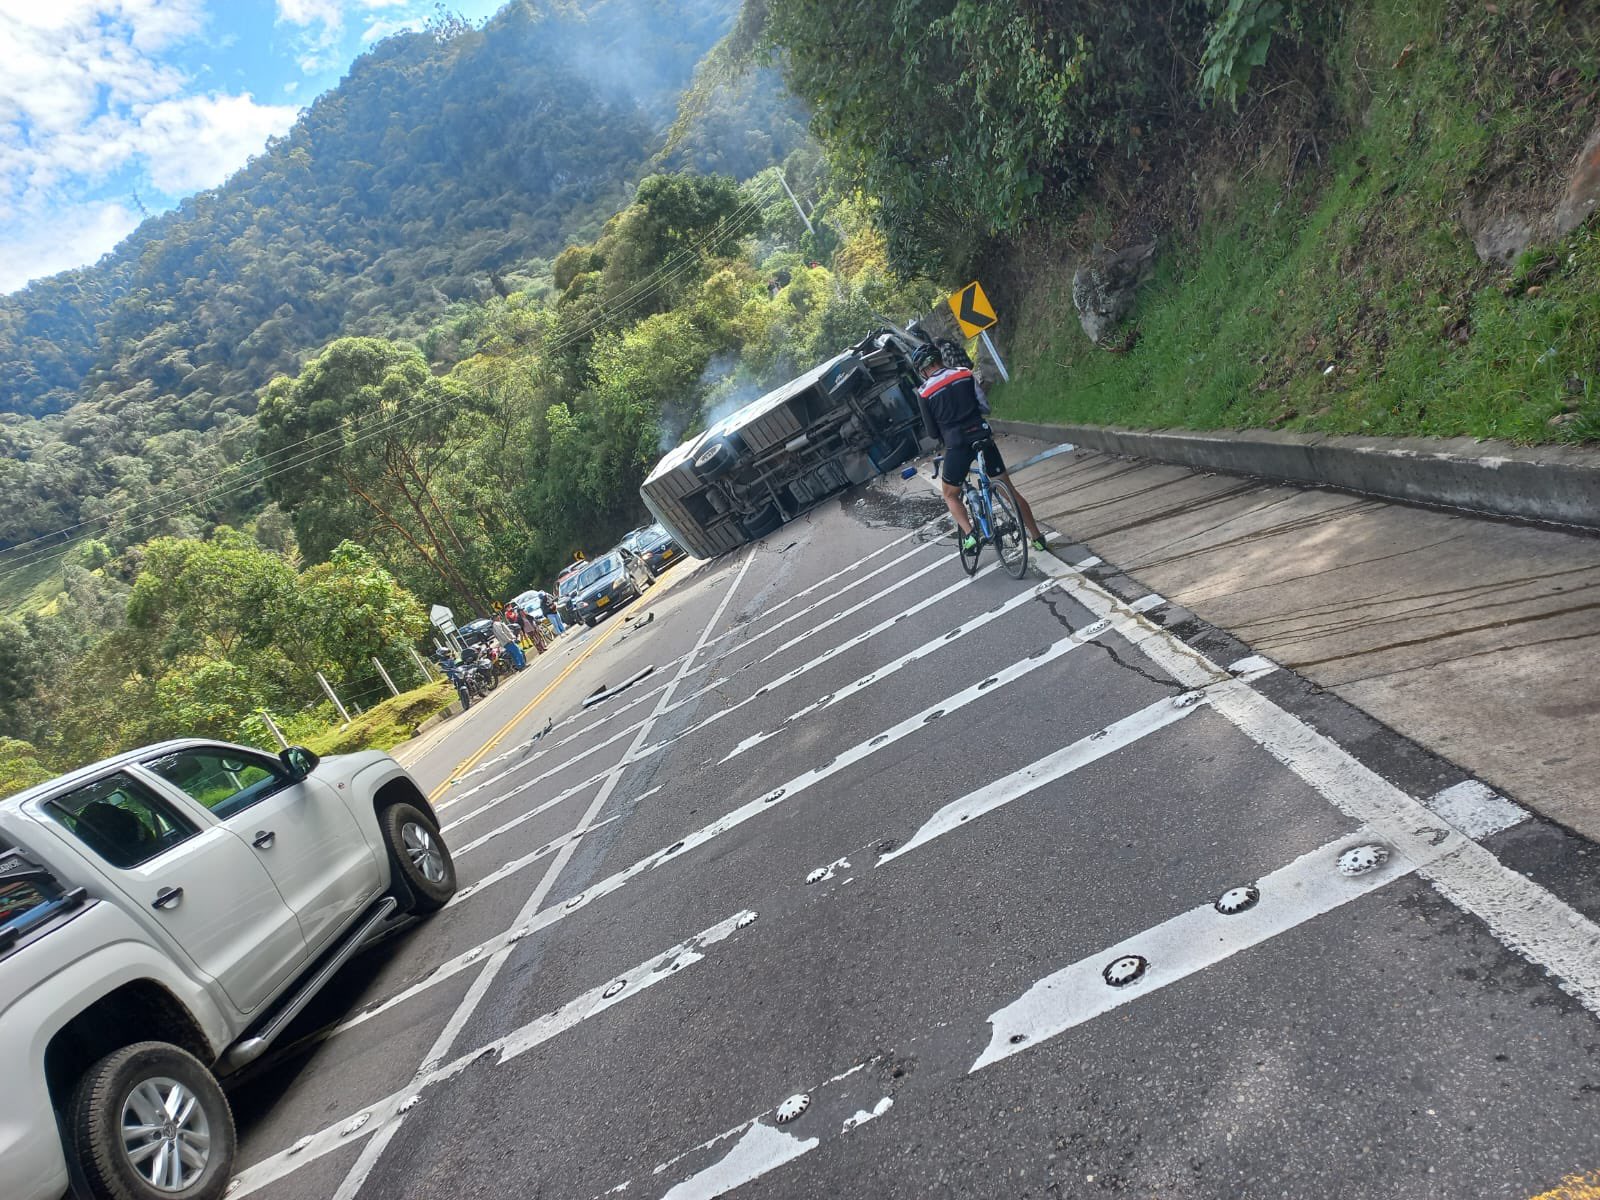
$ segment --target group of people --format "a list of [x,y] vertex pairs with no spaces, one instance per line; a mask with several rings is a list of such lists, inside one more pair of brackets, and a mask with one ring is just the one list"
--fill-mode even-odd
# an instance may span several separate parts
[[[549,640],[540,622],[547,621],[557,637],[567,631],[558,611],[556,599],[549,593],[541,590],[533,594],[528,605],[522,606],[514,602],[503,605],[495,604],[492,628],[495,642],[516,671],[524,670],[528,664],[527,650],[542,654],[549,647]],[[464,685],[464,664],[450,648],[439,645],[434,656],[435,660],[462,695],[464,704],[470,703]]]
[[504,651],[510,656],[514,666],[520,671],[526,664],[525,649],[531,649],[536,653],[543,653],[548,647],[548,641],[540,621],[547,621],[557,637],[567,631],[560,615],[556,600],[550,593],[540,590],[533,593],[527,605],[519,605],[514,602],[506,604],[494,623],[495,636]]

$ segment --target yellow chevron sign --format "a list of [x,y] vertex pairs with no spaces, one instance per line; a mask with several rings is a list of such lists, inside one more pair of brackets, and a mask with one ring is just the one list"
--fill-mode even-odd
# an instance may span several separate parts
[[997,323],[997,316],[993,307],[983,291],[979,282],[974,281],[947,299],[964,336],[970,339]]

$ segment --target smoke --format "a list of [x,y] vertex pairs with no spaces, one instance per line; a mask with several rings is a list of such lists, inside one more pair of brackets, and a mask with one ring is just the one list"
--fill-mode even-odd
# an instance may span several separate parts
[[768,388],[745,373],[742,358],[733,352],[714,355],[702,372],[692,393],[699,400],[697,405],[673,406],[662,411],[659,449],[663,454],[684,440],[687,435],[710,427],[766,393]]

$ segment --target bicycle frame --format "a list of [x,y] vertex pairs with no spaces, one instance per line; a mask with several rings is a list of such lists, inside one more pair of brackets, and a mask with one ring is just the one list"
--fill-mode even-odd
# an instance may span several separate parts
[[[992,509],[993,484],[987,471],[986,456],[980,448],[974,456],[974,463],[962,483],[962,499],[980,537],[987,541],[992,541],[994,536]],[[944,458],[941,454],[933,460],[932,470],[936,479],[943,479],[939,471]],[[975,470],[978,480],[975,486],[972,476]]]

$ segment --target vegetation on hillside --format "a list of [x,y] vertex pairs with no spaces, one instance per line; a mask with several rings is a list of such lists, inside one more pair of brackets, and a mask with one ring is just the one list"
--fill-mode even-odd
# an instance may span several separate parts
[[[764,48],[817,113],[816,129],[838,174],[863,180],[880,200],[892,258],[901,270],[928,269],[951,283],[982,273],[1012,335],[1020,381],[995,396],[1002,416],[1142,425],[1291,427],[1335,431],[1579,440],[1600,438],[1600,258],[1592,225],[1530,250],[1510,267],[1480,261],[1473,240],[1484,214],[1535,213],[1558,199],[1579,148],[1596,127],[1598,17],[1592,8],[1527,0],[1370,0],[1332,7],[1295,0],[1186,0],[1153,8],[1102,0],[1062,0],[1020,7],[969,0],[895,0],[870,12],[845,0],[747,0],[724,52],[749,59]],[[1091,344],[1073,317],[1073,271],[1097,246],[1155,242],[1156,274],[1110,345]]]
[[[101,263],[41,280],[0,302],[0,547],[55,552],[54,530],[93,531],[118,549],[157,533],[192,533],[220,520],[241,521],[261,506],[263,491],[248,480],[258,389],[341,334],[415,337],[454,302],[474,303],[539,286],[566,241],[588,235],[621,206],[654,154],[698,59],[729,25],[735,0],[593,0],[581,8],[552,0],[515,0],[480,29],[443,19],[430,31],[388,37],[356,61],[342,85],[313,102],[293,128],[222,186],[147,221]],[[754,79],[689,132],[674,165],[702,165],[714,158],[747,175],[783,157],[803,134],[783,95],[757,92]],[[224,471],[232,487],[211,486]]]

